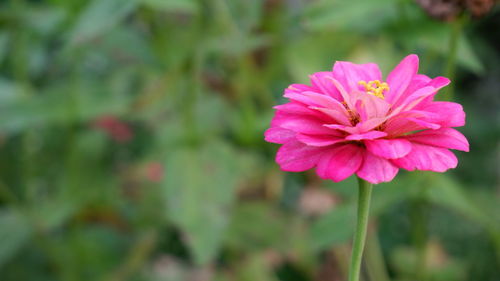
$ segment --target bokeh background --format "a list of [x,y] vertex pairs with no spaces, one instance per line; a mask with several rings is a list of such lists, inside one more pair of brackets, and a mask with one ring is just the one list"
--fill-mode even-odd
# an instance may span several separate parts
[[467,116],[467,125],[460,129],[470,140],[471,152],[458,154],[459,168],[446,173],[400,172],[395,181],[375,187],[363,276],[364,281],[500,281],[499,141],[500,137],[500,10],[491,1],[357,0],[5,0],[0,1],[0,281],[48,280],[243,281],[345,281],[355,218],[356,179],[352,178],[340,183],[321,181],[313,173],[283,173],[273,161],[277,145],[264,142],[263,134],[273,114],[272,106],[284,102],[282,91],[290,83],[308,83],[308,73],[331,69],[335,60],[378,63],[385,74],[409,53],[420,54],[420,72],[431,76],[446,75],[454,82],[436,97],[463,103]]

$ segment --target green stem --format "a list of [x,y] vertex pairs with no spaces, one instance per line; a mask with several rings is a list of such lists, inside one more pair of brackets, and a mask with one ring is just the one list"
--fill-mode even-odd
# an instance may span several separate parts
[[416,251],[416,261],[414,270],[415,270],[414,274],[418,281],[425,281],[427,278],[426,255],[427,233],[427,219],[424,213],[426,206],[426,202],[421,199],[417,199],[412,205],[411,209],[412,215],[412,220],[413,228],[412,232],[414,243],[413,241]]
[[[465,20],[464,15],[452,22],[450,38],[448,52],[448,58],[446,63],[445,76],[449,78],[452,82],[455,77],[456,66],[456,62],[458,50],[458,46],[464,24]],[[443,96],[443,100],[453,100],[453,83],[446,88]]]
[[365,258],[369,280],[384,281],[389,281],[390,279],[387,270],[385,261],[381,247],[379,239],[377,235],[377,228],[372,228],[374,229],[369,230],[367,235],[366,256]]
[[368,222],[371,194],[372,188],[372,184],[358,177],[359,185],[358,204],[356,232],[355,233],[351,258],[351,262],[349,272],[349,281],[359,281],[360,271],[362,262],[363,248],[364,248]]

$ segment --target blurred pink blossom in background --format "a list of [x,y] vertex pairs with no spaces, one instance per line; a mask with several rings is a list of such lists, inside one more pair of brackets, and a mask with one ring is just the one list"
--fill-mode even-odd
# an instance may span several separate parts
[[131,129],[128,124],[125,123],[116,117],[111,115],[103,115],[93,122],[93,126],[103,131],[111,138],[118,143],[122,143],[127,142],[132,139],[133,135],[133,131]]

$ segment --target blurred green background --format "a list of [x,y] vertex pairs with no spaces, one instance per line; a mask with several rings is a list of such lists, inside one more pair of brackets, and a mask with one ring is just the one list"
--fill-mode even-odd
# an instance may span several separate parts
[[[0,281],[21,280],[282,281],[346,281],[351,236],[354,231],[356,183],[354,177],[338,184],[318,180],[314,173],[283,173],[273,161],[277,145],[264,142],[263,135],[273,114],[272,106],[285,102],[281,92],[289,83],[307,83],[309,73],[330,69],[335,60],[379,63],[385,74],[410,52],[420,54],[420,72],[430,76],[447,75],[454,85],[437,96],[463,103],[467,116],[467,125],[460,129],[471,142],[471,153],[458,153],[460,167],[444,174],[401,171],[393,182],[375,187],[363,276],[364,281],[500,281],[500,210],[499,203],[500,113],[500,12],[498,7],[479,19],[469,12],[448,15],[446,22],[433,19],[414,1],[406,0],[90,0],[1,0],[0,5]],[[443,11],[442,6],[426,6],[428,11]],[[419,1],[453,3],[461,1]]]

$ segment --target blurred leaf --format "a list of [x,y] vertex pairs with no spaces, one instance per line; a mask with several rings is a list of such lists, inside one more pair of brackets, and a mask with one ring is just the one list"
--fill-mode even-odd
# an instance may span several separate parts
[[[101,115],[106,114],[117,114],[125,109],[130,97],[114,96],[106,93],[106,90],[98,87],[90,82],[82,82],[79,88],[71,88],[66,85],[62,88],[57,87],[50,89],[42,95],[32,96],[22,96],[18,94],[8,102],[0,105],[0,130],[10,133],[14,133],[24,129],[39,126],[70,124],[77,122],[88,122]],[[7,83],[3,84],[8,91],[7,96],[13,96],[12,92],[20,89],[14,84]],[[0,87],[3,85],[0,80]]]
[[[319,30],[328,27],[335,27],[346,30],[351,30],[366,31],[375,30],[388,23],[397,15],[395,2],[391,0],[356,0],[344,1],[338,0],[334,1],[330,0],[323,0],[311,3],[307,8],[304,21],[305,26],[313,30]],[[368,20],[370,24],[366,24]]]
[[[356,194],[357,184],[355,178],[353,177],[346,181],[332,185],[333,189],[349,199],[348,203],[336,207],[331,211],[314,222],[311,228],[311,240],[313,250],[318,251],[336,245],[343,244],[351,239],[355,230],[356,218],[356,207],[357,201]],[[414,195],[418,186],[413,176],[399,176],[398,180],[388,183],[381,184],[374,187],[373,196],[371,206],[371,219],[374,219],[395,205]]]
[[[71,267],[80,271],[80,276],[101,276],[111,271],[119,265],[119,263],[127,254],[126,249],[130,246],[131,242],[126,236],[112,228],[107,226],[91,224],[85,227],[77,227],[72,235],[65,236],[66,240],[61,241],[57,246],[59,251],[65,255],[64,266]],[[77,266],[84,263],[85,267]]]
[[73,45],[88,41],[96,37],[105,33],[125,18],[136,6],[138,0],[92,0],[86,7],[77,20],[71,32],[70,45]]
[[244,1],[240,1],[222,0],[227,4],[229,9],[231,12],[231,18],[234,19],[234,22],[237,23],[240,29],[247,32],[250,31],[258,25],[262,14],[262,10],[263,0]]
[[[427,196],[430,201],[438,205],[446,207],[463,215],[464,215],[482,225],[488,228],[492,225],[498,224],[499,217],[492,217],[482,211],[480,207],[474,204],[470,197],[464,192],[462,187],[456,180],[445,174],[440,174],[434,173],[428,176],[431,176],[431,185],[427,191]],[[493,221],[497,219],[497,222]]]
[[43,8],[38,8],[27,10],[24,15],[24,19],[28,25],[39,33],[43,35],[47,35],[52,33],[55,31],[59,24],[61,24],[67,15],[65,10],[61,8],[57,7],[45,7]]
[[257,281],[255,280],[264,281],[278,281],[275,275],[272,267],[268,259],[262,254],[257,254],[251,256],[245,260],[244,264],[238,266],[238,270],[236,274],[236,278],[231,280],[246,281]]
[[199,3],[195,0],[139,0],[142,4],[156,10],[159,10],[171,12],[196,13],[199,9]]
[[224,143],[209,143],[198,149],[182,149],[174,151],[169,154],[165,163],[166,173],[164,183],[164,189],[168,215],[186,234],[187,242],[190,247],[196,262],[200,264],[204,264],[212,260],[216,255],[221,244],[225,230],[230,218],[228,211],[234,201],[234,193],[238,176],[238,160],[234,151]]
[[333,32],[319,32],[303,36],[289,43],[286,53],[289,71],[293,78],[294,82],[301,83],[309,83],[308,78],[310,74],[320,71],[331,71],[335,61],[340,60],[355,47],[358,42],[358,38],[353,33]]
[[289,221],[281,214],[264,202],[258,203],[242,203],[236,207],[234,213],[228,232],[226,241],[227,245],[247,252],[264,250],[268,248],[277,248],[281,249],[286,244],[286,239],[283,239],[287,230],[287,224]]
[[[466,264],[447,255],[441,245],[434,241],[431,241],[426,247],[426,255],[425,259],[426,267],[426,277],[428,280],[443,281],[456,281],[465,280],[466,276]],[[403,280],[415,280],[415,266],[418,254],[415,249],[406,247],[398,247],[391,253],[390,260],[393,266],[397,272],[397,276],[403,277]]]
[[459,64],[468,69],[476,73],[476,74],[480,74],[485,71],[484,67],[482,63],[472,48],[470,44],[470,40],[464,35],[460,37],[458,43],[457,56],[457,60]]
[[[9,36],[7,32],[0,32],[0,65],[1,65],[6,55],[8,50]],[[1,90],[0,92],[1,94]]]
[[0,77],[0,104],[7,104],[15,100],[16,100],[21,93],[21,89],[19,88],[17,84],[11,81]]
[[355,229],[356,217],[355,204],[345,204],[335,208],[331,211],[314,222],[311,227],[310,234],[311,246],[314,251],[320,251],[328,248],[334,245],[342,244],[348,242],[352,237]]
[[0,267],[8,261],[11,257],[15,255],[28,240],[30,237],[31,232],[31,228],[27,219],[20,213],[9,210],[0,210]]
[[227,56],[236,56],[244,54],[254,50],[258,48],[270,45],[270,37],[265,35],[252,35],[248,36],[244,34],[224,34],[217,37],[212,37],[208,39],[206,45],[206,49],[217,53],[222,53]]
[[[423,50],[436,52],[445,59],[447,59],[449,50],[449,41],[452,31],[449,25],[441,22],[429,21],[425,18],[424,18],[411,21],[406,24],[397,27],[397,32],[392,34],[406,45],[406,49],[410,50],[414,50],[421,47]],[[463,34],[458,41],[457,56],[457,63],[466,68],[476,73],[482,73],[484,68],[480,60],[471,48],[469,39]]]
[[203,95],[197,102],[195,107],[196,121],[199,127],[199,133],[203,136],[215,135],[222,132],[225,126],[230,120],[227,120],[228,115],[227,114],[230,108],[219,96]]
[[152,65],[156,64],[155,58],[153,57],[151,48],[143,34],[132,28],[128,28],[119,27],[108,33],[103,40],[101,45],[106,53],[121,64],[144,63]]
[[174,258],[170,256],[160,256],[154,262],[153,267],[151,271],[146,273],[147,278],[144,280],[151,281],[183,281],[190,280],[190,276],[189,268]]
[[421,192],[423,188],[419,183],[418,179],[420,179],[422,175],[409,173],[403,174],[404,172],[400,171],[400,173],[393,181],[376,185],[374,187],[371,206],[371,214],[376,217],[382,214],[394,206]]

